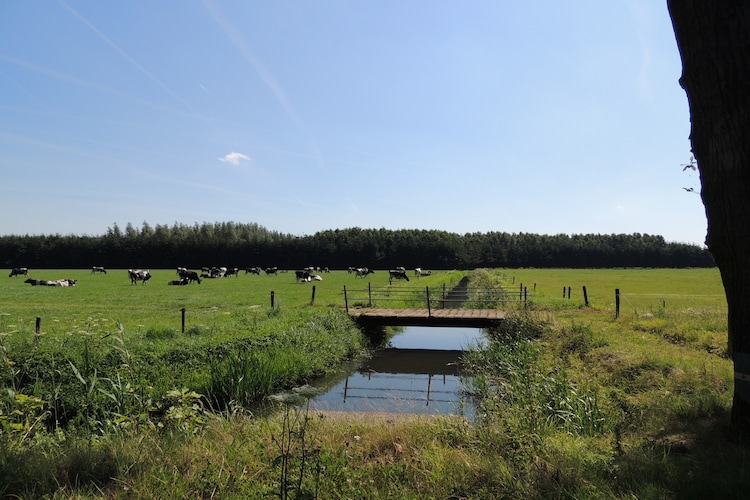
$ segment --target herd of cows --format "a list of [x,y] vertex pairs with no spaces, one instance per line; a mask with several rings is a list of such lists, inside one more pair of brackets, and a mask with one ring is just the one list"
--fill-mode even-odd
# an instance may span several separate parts
[[[200,273],[178,266],[177,273],[179,279],[168,281],[168,285],[184,286],[195,282],[200,284],[203,279],[208,279],[235,276],[239,275],[240,268],[214,267],[203,267]],[[295,272],[296,281],[302,283],[314,281],[322,281],[321,272],[326,273],[330,272],[328,267],[323,268],[311,266]],[[75,286],[76,280],[67,279],[53,280],[40,280],[28,278],[24,281],[34,286],[57,286],[62,287]],[[144,284],[152,278],[150,270],[129,269],[128,274],[131,284]],[[401,280],[410,281],[405,267],[398,267],[388,271],[390,284],[395,280]],[[288,271],[279,271],[278,267],[269,267],[264,269],[259,267],[244,268],[245,274],[254,274],[259,275],[264,272],[268,275],[276,275],[280,272],[284,273]],[[365,267],[349,267],[348,272],[362,278],[375,273],[373,269]],[[28,276],[29,269],[25,267],[12,268],[9,277],[20,276]],[[420,268],[414,268],[414,277],[431,276],[431,271],[424,271]],[[107,274],[107,270],[101,266],[93,266],[91,272],[93,274]]]

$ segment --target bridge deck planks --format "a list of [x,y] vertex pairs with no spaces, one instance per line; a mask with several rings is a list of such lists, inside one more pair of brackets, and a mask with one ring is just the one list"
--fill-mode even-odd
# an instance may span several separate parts
[[431,310],[410,308],[400,309],[374,308],[350,308],[348,314],[359,321],[364,321],[386,325],[402,325],[406,326],[415,325],[488,326],[503,320],[506,316],[506,311],[491,309],[435,309]]

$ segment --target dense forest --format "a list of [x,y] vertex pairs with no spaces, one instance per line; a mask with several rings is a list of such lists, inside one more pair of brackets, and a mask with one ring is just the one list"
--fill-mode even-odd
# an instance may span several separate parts
[[113,268],[171,268],[179,266],[193,268],[220,266],[243,268],[276,266],[282,269],[297,269],[309,266],[343,269],[353,266],[380,269],[397,267],[432,269],[469,269],[481,267],[542,267],[593,268],[630,267],[713,267],[714,261],[708,250],[697,245],[666,242],[662,236],[643,234],[619,234],[545,235],[497,232],[457,234],[443,231],[407,229],[398,230],[350,228],[321,231],[311,235],[299,236],[272,231],[258,225],[229,222],[187,225],[181,224],[152,226],[145,222],[138,229],[129,223],[123,232],[116,224],[101,236],[51,235],[18,235],[0,236],[0,260],[4,267],[55,268],[88,268],[94,266]]

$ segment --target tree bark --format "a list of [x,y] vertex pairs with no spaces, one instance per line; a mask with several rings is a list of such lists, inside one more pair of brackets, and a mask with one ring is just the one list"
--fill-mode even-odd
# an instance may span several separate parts
[[686,92],[690,111],[692,152],[697,162],[701,180],[701,196],[705,207],[708,224],[706,243],[720,270],[728,306],[728,348],[734,359],[735,381],[732,421],[742,436],[750,436],[750,2],[743,0],[667,0],[668,6],[683,66],[680,83]]

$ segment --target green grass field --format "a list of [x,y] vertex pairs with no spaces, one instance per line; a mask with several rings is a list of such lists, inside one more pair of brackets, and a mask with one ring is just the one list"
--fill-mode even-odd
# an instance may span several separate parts
[[[224,278],[204,279],[201,284],[194,283],[187,286],[167,286],[168,281],[177,279],[176,270],[151,270],[152,278],[145,284],[132,284],[125,269],[108,270],[107,274],[91,274],[90,270],[77,270],[31,269],[28,278],[51,280],[67,278],[77,280],[76,286],[68,288],[34,286],[24,283],[26,277],[0,278],[0,330],[13,331],[34,329],[37,316],[41,319],[42,331],[48,333],[61,333],[90,328],[94,323],[98,328],[111,329],[119,322],[131,333],[151,328],[181,328],[181,309],[186,309],[186,328],[197,325],[219,329],[240,319],[248,319],[271,308],[272,293],[275,308],[287,310],[313,305],[319,307],[345,307],[343,289],[366,289],[369,282],[374,289],[390,287],[387,270],[379,270],[364,279],[340,270],[320,274],[324,280],[298,284],[293,271],[270,276],[249,274]],[[467,273],[458,271],[439,271],[427,276],[407,282],[397,282],[394,286],[442,287],[443,283],[454,283]],[[313,286],[315,295],[313,304]]]
[[[32,270],[28,276],[37,279],[53,279],[68,278],[78,280],[74,288],[34,287],[24,283],[24,277],[0,278],[0,313],[4,324],[31,325],[40,316],[44,330],[62,329],[93,321],[109,323],[120,322],[130,329],[144,327],[181,326],[181,308],[186,308],[187,322],[214,323],[229,315],[248,314],[270,307],[272,292],[276,308],[294,308],[310,305],[315,286],[315,306],[344,306],[343,288],[363,290],[371,283],[372,288],[389,288],[387,271],[381,270],[363,279],[344,271],[322,272],[323,282],[297,283],[293,271],[270,276],[239,273],[238,277],[206,279],[199,285],[167,286],[167,282],[177,278],[175,270],[151,270],[153,278],[144,285],[131,285],[125,269],[109,270],[107,275],[91,274],[89,270]],[[494,270],[509,288],[525,286],[535,304],[544,309],[566,309],[584,305],[583,286],[586,290],[591,308],[615,311],[615,288],[621,291],[621,315],[641,314],[661,310],[705,309],[726,311],[726,302],[718,269],[532,269]],[[432,275],[393,284],[399,287],[429,287],[439,290],[444,283],[454,284],[470,271],[436,271]],[[570,299],[562,292],[570,287]]]
[[[698,268],[696,269],[517,269],[503,271],[510,282],[523,285],[530,291],[535,290],[537,302],[544,307],[566,307],[572,304],[583,304],[583,287],[586,287],[590,305],[595,309],[615,309],[615,290],[619,288],[621,296],[621,311],[624,315],[630,312],[647,312],[651,309],[660,309],[665,303],[667,309],[701,308],[722,309],[726,310],[726,302],[719,272],[716,268]],[[570,299],[563,298],[563,288],[571,288]]]
[[[147,285],[131,285],[125,269],[92,276],[89,270],[31,270],[32,278],[80,280],[75,288],[32,287],[19,278],[0,279],[0,372],[5,386],[0,401],[0,495],[61,498],[277,497],[295,477],[310,498],[741,498],[749,497],[747,444],[737,440],[729,424],[733,387],[733,363],[727,352],[727,307],[717,269],[495,269],[441,272],[394,286],[443,288],[469,275],[477,286],[527,287],[530,299],[524,311],[515,311],[486,348],[469,351],[463,360],[471,370],[478,420],[471,424],[460,419],[349,415],[307,415],[302,406],[262,418],[235,404],[319,374],[360,349],[360,333],[344,313],[343,289],[390,288],[385,270],[363,280],[342,270],[323,275],[322,282],[297,284],[293,273],[222,278],[182,287],[165,285],[176,276],[174,270],[156,270]],[[67,430],[47,434],[38,423],[49,414],[75,413]],[[179,333],[182,307],[186,309],[187,334]],[[615,318],[615,289],[620,289],[621,313]],[[42,335],[34,335],[35,317],[42,317]],[[222,400],[211,411],[203,404]],[[270,308],[270,292],[274,291],[275,309]],[[316,287],[315,303],[311,305],[312,284]],[[587,289],[589,305],[584,304],[583,287]]]

